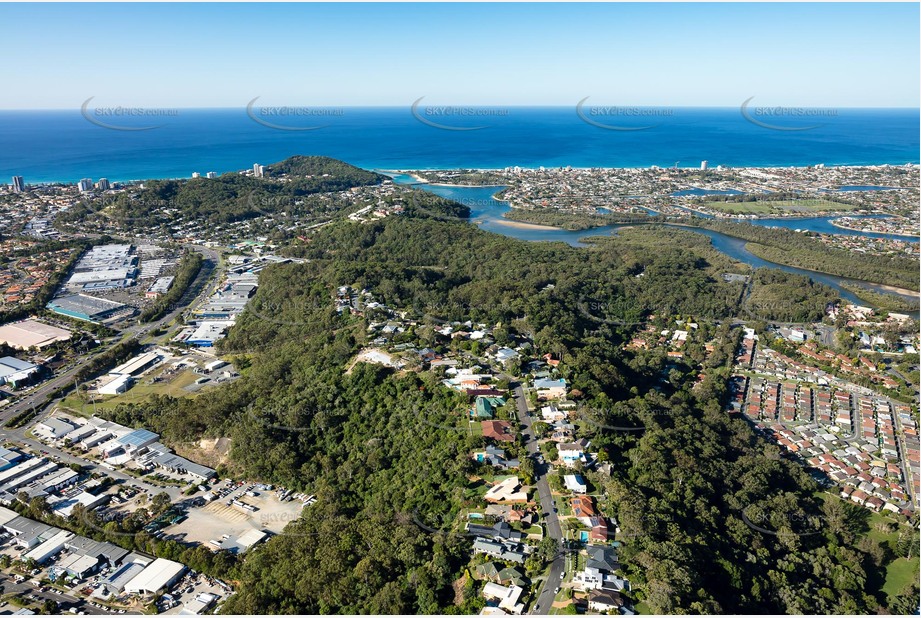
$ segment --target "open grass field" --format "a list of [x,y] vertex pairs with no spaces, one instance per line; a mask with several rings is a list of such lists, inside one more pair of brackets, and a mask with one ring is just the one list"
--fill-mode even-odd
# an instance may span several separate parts
[[[896,596],[911,582],[917,582],[919,577],[919,558],[917,552],[911,559],[898,557],[883,566],[884,571],[881,575],[882,582],[877,589],[886,595],[890,600]],[[908,524],[901,523],[886,512],[868,512],[866,535],[874,541],[888,547],[894,554],[900,531],[904,533],[909,529]],[[815,495],[824,501],[831,500],[840,500],[839,497],[826,493],[821,492]]]
[[812,214],[820,212],[836,211],[837,212],[854,210],[855,206],[850,204],[845,204],[822,199],[803,199],[797,200],[759,201],[751,202],[725,202],[719,201],[707,202],[703,205],[710,209],[729,214],[756,214],[760,215],[779,214]]
[[[159,376],[163,369],[158,369],[145,376],[128,391],[119,395],[97,395],[95,399],[95,408],[100,411],[110,410],[123,403],[138,403],[145,400],[153,395],[165,395],[175,397],[195,396],[184,388],[195,382],[199,375],[188,369],[168,380],[156,383],[149,383],[152,377]],[[91,397],[78,395],[73,393],[60,402],[60,406],[80,415],[89,416],[93,414],[94,407]]]
[[886,566],[885,582],[881,590],[891,599],[895,597],[907,586],[913,582],[918,582],[919,578],[919,563],[918,559],[898,558]]

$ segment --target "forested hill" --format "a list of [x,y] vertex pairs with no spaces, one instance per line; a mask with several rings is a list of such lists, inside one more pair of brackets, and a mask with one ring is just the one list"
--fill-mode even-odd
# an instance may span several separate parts
[[233,172],[209,179],[203,177],[177,180],[149,180],[136,189],[103,198],[95,198],[70,209],[61,220],[78,222],[97,214],[117,223],[122,223],[131,228],[148,226],[157,221],[198,221],[204,223],[225,223],[282,213],[306,214],[331,206],[312,197],[318,194],[346,190],[351,188],[378,184],[389,178],[328,157],[314,156],[295,156],[280,162],[266,166],[264,179]]
[[[880,545],[866,537],[861,508],[842,503],[822,508],[814,480],[721,407],[738,332],[713,321],[735,313],[743,284],[723,282],[721,272],[743,268],[713,249],[705,237],[682,230],[647,227],[626,230],[585,250],[558,243],[527,243],[483,232],[470,225],[418,214],[363,224],[343,222],[325,226],[296,251],[309,262],[266,267],[256,295],[221,347],[243,371],[243,378],[189,400],[162,397],[145,404],[118,407],[112,415],[119,422],[150,427],[171,444],[195,445],[202,436],[231,438],[231,468],[242,476],[297,488],[318,496],[317,504],[225,575],[239,585],[222,610],[227,613],[479,613],[483,600],[465,574],[471,539],[455,534],[432,533],[417,521],[448,531],[461,509],[482,503],[471,483],[479,469],[468,453],[484,445],[482,437],[456,427],[469,401],[442,385],[433,371],[395,371],[374,365],[347,366],[368,340],[365,318],[335,311],[333,299],[339,285],[370,289],[379,301],[419,316],[401,338],[444,351],[463,345],[433,332],[445,320],[470,318],[492,324],[497,341],[519,332],[532,336],[535,356],[550,352],[562,359],[560,370],[590,409],[599,411],[591,442],[614,467],[602,490],[628,541],[620,553],[636,590],[629,593],[658,613],[863,613],[879,608],[866,570],[882,562]],[[662,350],[625,350],[635,328],[626,324],[655,312],[659,329],[677,316],[695,317],[720,346],[707,361],[702,346],[685,348],[688,361],[669,360]],[[742,522],[742,510],[779,533],[767,536]],[[801,535],[790,523],[819,522],[822,534]],[[643,432],[610,432],[601,426],[644,425]]]

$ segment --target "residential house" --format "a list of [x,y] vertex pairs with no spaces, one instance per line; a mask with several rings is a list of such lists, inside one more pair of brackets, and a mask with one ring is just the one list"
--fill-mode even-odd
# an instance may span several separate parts
[[597,517],[597,512],[595,511],[593,499],[589,496],[581,495],[572,498],[570,502],[574,516],[580,520],[585,526],[590,526],[590,518]]
[[618,592],[611,590],[605,590],[595,589],[590,592],[588,598],[588,606],[590,610],[601,612],[606,612],[618,609],[624,605],[623,599]]
[[513,442],[515,439],[515,434],[512,425],[509,421],[500,421],[493,420],[489,421],[482,421],[481,424],[483,436],[497,441],[508,442]]
[[575,464],[578,461],[586,462],[585,452],[584,450],[585,446],[582,440],[577,442],[567,443],[560,443],[557,448],[560,460],[565,464],[571,466]]
[[521,614],[524,609],[524,604],[518,601],[523,592],[523,587],[513,585],[508,587],[502,586],[491,582],[484,585],[483,594],[487,599],[498,601],[498,607],[514,614]]
[[527,502],[527,492],[523,489],[520,481],[517,477],[513,476],[507,478],[490,488],[483,497],[488,502]]
[[548,379],[538,379],[534,381],[534,386],[539,400],[546,400],[561,399],[565,397],[567,392],[566,383],[565,379],[561,378],[556,380]]
[[551,403],[550,405],[541,408],[541,415],[543,420],[552,423],[566,419],[566,413],[559,409],[555,404]]
[[587,491],[587,486],[584,479],[581,475],[572,474],[570,475],[564,475],[564,484],[566,488],[575,493],[580,494],[585,494]]

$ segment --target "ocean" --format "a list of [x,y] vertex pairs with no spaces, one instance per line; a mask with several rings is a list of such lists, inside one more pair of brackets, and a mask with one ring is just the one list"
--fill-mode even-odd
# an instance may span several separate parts
[[178,109],[130,116],[90,106],[84,111],[0,111],[0,183],[21,174],[27,183],[74,182],[84,177],[114,181],[190,177],[193,172],[228,172],[276,162],[296,154],[328,155],[365,168],[382,170],[413,169],[535,167],[646,167],[654,165],[698,168],[704,159],[711,167],[903,164],[919,162],[919,111],[915,109],[840,109],[833,115],[814,116],[799,114],[746,117],[739,108],[675,108],[667,114],[645,116],[623,112],[607,115],[604,108],[551,108],[416,108],[320,108]]

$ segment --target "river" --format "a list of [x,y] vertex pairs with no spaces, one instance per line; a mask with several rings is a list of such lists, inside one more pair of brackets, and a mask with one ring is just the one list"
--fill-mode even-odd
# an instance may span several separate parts
[[[527,241],[562,241],[574,246],[584,246],[583,240],[588,237],[607,236],[616,233],[623,225],[609,225],[588,230],[574,231],[538,226],[523,225],[504,218],[503,214],[511,209],[509,203],[493,197],[503,186],[474,186],[442,185],[422,183],[405,174],[389,174],[397,184],[412,185],[443,197],[454,200],[470,208],[470,221],[484,230]],[[708,236],[715,248],[733,259],[756,268],[763,267],[775,268],[788,272],[807,276],[815,281],[832,287],[848,302],[864,305],[869,304],[859,299],[841,284],[859,284],[880,293],[893,294],[911,301],[918,301],[918,295],[907,295],[891,291],[878,284],[850,279],[774,263],[755,256],[745,248],[746,241],[707,229],[681,226],[685,229]],[[835,217],[810,217],[790,219],[766,218],[751,221],[755,225],[784,227],[792,229],[805,229],[824,233],[897,239],[918,242],[918,239],[887,234],[865,233],[835,227],[829,221]]]

